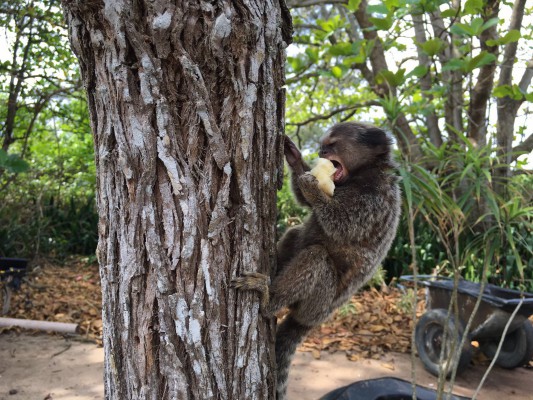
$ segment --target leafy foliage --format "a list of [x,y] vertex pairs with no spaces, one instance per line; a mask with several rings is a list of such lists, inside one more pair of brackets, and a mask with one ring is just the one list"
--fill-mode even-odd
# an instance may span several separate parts
[[86,103],[79,90],[79,75],[76,61],[70,50],[59,4],[48,0],[37,2],[12,0],[3,2],[0,8],[0,19],[8,41],[10,55],[0,63],[0,173],[0,187],[3,191],[0,206],[0,255],[31,257],[44,254],[62,258],[71,253],[94,254],[97,239],[96,228],[97,217],[94,199],[95,173],[92,142]]
[[5,170],[11,173],[19,173],[27,171],[28,167],[29,167],[28,163],[15,154],[9,154],[4,150],[0,148],[0,169]]
[[[519,172],[526,164],[517,160],[520,153],[531,151],[532,141],[527,129],[527,115],[531,113],[531,62],[527,49],[532,43],[531,31],[517,19],[510,20],[502,17],[511,13],[513,5],[482,0],[469,0],[458,6],[449,2],[420,0],[386,0],[375,3],[360,0],[319,8],[299,7],[292,10],[296,34],[287,69],[289,89],[287,120],[288,131],[300,139],[303,146],[313,146],[325,127],[337,122],[354,118],[383,126],[383,118],[397,141],[402,167],[405,204],[415,212],[410,222],[405,211],[396,241],[384,265],[390,278],[408,272],[413,249],[421,273],[458,271],[468,279],[479,280],[484,263],[489,262],[491,281],[514,287],[524,284],[533,289],[531,269],[527,267],[533,248],[527,233],[531,228],[531,196],[516,189],[519,184],[530,180]],[[523,11],[515,9],[517,16],[531,16],[533,9],[527,5]],[[408,237],[409,223],[414,223],[414,244]]]

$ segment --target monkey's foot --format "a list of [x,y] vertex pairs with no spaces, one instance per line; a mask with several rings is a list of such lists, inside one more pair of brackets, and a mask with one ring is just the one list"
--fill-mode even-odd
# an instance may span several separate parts
[[231,282],[231,286],[239,290],[252,290],[260,292],[261,296],[260,310],[262,314],[266,316],[267,314],[269,299],[269,293],[270,277],[266,275],[260,273],[254,272],[243,272],[241,276],[234,278]]

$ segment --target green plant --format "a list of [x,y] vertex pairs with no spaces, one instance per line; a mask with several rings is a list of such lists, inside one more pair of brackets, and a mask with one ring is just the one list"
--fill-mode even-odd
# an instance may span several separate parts
[[408,315],[412,314],[415,297],[415,293],[413,289],[409,288],[402,294],[402,295],[398,304],[397,305],[400,311],[401,311],[407,315]]

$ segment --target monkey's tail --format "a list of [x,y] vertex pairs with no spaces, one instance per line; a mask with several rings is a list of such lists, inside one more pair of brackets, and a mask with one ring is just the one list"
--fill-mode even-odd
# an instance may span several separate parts
[[290,315],[289,314],[286,318],[278,327],[276,335],[276,347],[277,377],[276,400],[285,400],[286,396],[288,377],[291,361],[297,347],[312,327],[306,326],[301,324]]

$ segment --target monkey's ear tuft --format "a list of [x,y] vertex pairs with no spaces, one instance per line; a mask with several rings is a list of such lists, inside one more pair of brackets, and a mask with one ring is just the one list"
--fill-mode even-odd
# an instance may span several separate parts
[[369,127],[359,132],[358,137],[358,141],[362,144],[369,146],[391,146],[393,143],[391,137],[381,129],[374,127]]

